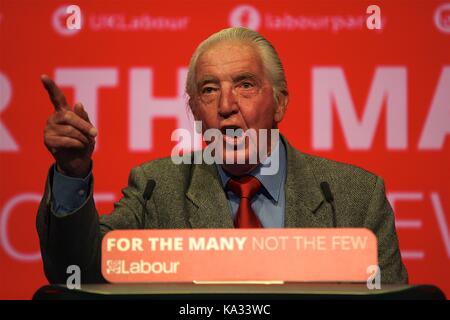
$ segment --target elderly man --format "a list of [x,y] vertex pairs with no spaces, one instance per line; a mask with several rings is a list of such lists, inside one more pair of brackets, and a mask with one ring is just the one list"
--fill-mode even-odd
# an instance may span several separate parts
[[[175,164],[172,158],[158,159],[136,167],[130,173],[128,186],[123,191],[123,198],[116,203],[112,214],[99,217],[94,204],[91,168],[91,157],[97,134],[81,104],[76,104],[71,110],[61,90],[46,75],[41,78],[55,108],[46,125],[43,141],[57,162],[50,170],[37,218],[37,225],[46,275],[50,282],[65,282],[67,265],[75,264],[81,267],[84,282],[103,281],[100,271],[100,244],[104,233],[115,229],[182,228],[252,228],[365,227],[371,229],[378,238],[379,259],[382,281],[386,283],[407,283],[407,274],[401,260],[394,223],[394,215],[385,195],[383,181],[378,177],[359,168],[304,154],[293,148],[283,136],[279,139],[256,139],[257,151],[266,146],[269,157],[251,162],[250,142],[244,137],[227,133],[229,129],[253,130],[261,132],[277,128],[285,114],[289,96],[283,68],[277,53],[270,43],[257,32],[243,28],[229,28],[212,35],[198,46],[190,62],[186,90],[189,96],[189,105],[196,120],[201,122],[203,131],[216,129],[223,133],[222,161],[212,163]],[[245,162],[225,161],[229,152],[241,153]],[[272,161],[277,161],[277,170],[269,175],[261,171]]]

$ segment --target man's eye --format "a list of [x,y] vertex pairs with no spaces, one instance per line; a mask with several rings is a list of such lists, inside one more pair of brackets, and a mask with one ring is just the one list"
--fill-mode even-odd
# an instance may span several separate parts
[[213,87],[204,87],[202,90],[202,94],[210,94],[214,92],[215,90],[215,88]]
[[245,89],[249,89],[253,88],[253,84],[249,82],[243,82],[241,85],[241,87]]

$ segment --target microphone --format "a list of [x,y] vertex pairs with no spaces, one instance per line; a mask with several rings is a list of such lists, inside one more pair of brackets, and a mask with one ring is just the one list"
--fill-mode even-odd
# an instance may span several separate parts
[[334,197],[331,191],[329,184],[325,181],[320,183],[320,187],[324,196],[326,201],[331,205],[332,211],[332,224],[333,228],[336,228],[337,227],[336,220],[336,212],[334,200]]
[[145,220],[147,219],[145,219],[148,214],[148,211],[146,205],[148,201],[151,197],[154,189],[156,185],[156,183],[153,179],[149,179],[147,182],[146,186],[142,195],[144,202],[143,201],[142,216],[142,228],[145,229],[145,224],[146,226]]

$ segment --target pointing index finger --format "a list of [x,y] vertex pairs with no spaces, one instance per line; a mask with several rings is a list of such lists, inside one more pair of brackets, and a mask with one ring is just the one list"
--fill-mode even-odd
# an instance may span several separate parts
[[55,108],[56,112],[62,109],[70,109],[70,108],[65,97],[63,93],[55,83],[50,77],[44,74],[45,75],[41,75],[41,80],[45,88],[48,93],[50,99]]

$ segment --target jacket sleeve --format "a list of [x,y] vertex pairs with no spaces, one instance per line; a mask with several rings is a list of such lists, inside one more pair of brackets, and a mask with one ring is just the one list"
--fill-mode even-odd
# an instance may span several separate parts
[[142,193],[146,180],[142,168],[136,167],[130,172],[128,186],[122,190],[123,196],[121,200],[115,203],[113,213],[99,217],[95,204],[93,194],[93,178],[91,182],[89,195],[81,207],[68,215],[61,217],[54,214],[52,207],[52,170],[50,170],[46,182],[44,195],[39,206],[36,222],[45,274],[50,283],[65,283],[69,275],[66,271],[68,266],[76,265],[81,269],[81,283],[92,283],[105,282],[101,272],[101,242],[106,232],[116,229],[126,229],[131,228],[135,229],[144,228],[145,224],[144,212],[149,213],[152,208],[143,209]]
[[394,214],[385,194],[384,182],[381,178],[377,177],[376,183],[369,204],[364,224],[364,227],[368,228],[374,232],[377,238],[378,244],[378,262],[380,269],[382,283],[408,283],[408,275],[401,258],[397,236],[395,226]]

